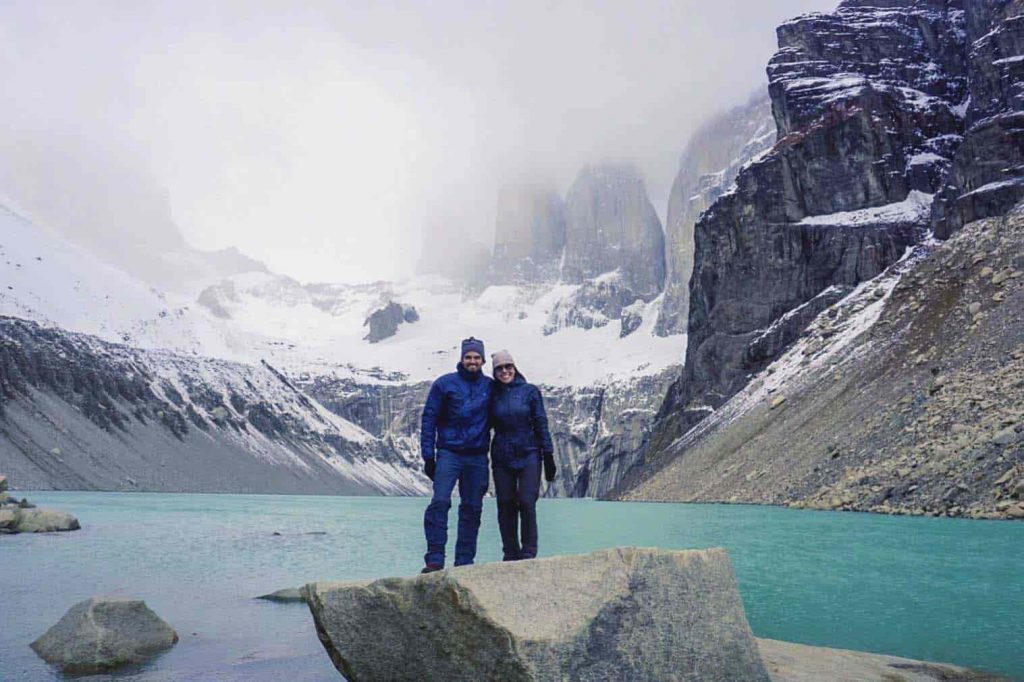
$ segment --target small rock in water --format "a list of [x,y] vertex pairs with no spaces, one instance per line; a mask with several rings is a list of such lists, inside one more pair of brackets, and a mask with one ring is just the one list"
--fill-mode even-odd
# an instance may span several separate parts
[[173,646],[179,640],[176,632],[153,612],[140,600],[105,598],[94,598],[75,604],[61,620],[31,644],[32,649],[44,660],[70,674],[93,674],[144,661],[157,653]]
[[285,588],[257,597],[255,599],[284,603],[301,603],[305,601],[299,588]]

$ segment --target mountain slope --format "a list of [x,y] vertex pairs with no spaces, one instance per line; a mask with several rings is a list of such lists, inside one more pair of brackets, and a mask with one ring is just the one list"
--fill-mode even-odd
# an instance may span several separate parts
[[251,366],[159,350],[142,350],[13,318],[0,317],[0,465],[23,487],[208,492],[414,493],[426,489],[416,462],[407,462],[369,434],[314,402],[270,365]]
[[818,317],[796,344],[696,428],[684,434],[661,431],[641,476],[637,470],[615,495],[621,499],[765,503],[877,512],[992,517],[1024,517],[1024,204],[1009,216],[971,223],[946,243],[927,242],[872,283],[868,283]]

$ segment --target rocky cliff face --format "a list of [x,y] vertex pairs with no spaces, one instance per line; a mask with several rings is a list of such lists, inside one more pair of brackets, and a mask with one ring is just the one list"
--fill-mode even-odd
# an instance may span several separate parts
[[368,332],[364,339],[371,343],[375,343],[395,335],[399,326],[404,323],[414,323],[420,319],[415,307],[391,301],[371,312],[364,323],[364,326],[369,328]]
[[739,393],[685,435],[660,444],[647,474],[629,479],[616,495],[625,499],[762,503],[826,509],[980,518],[1024,518],[1024,205],[1006,217],[971,222],[946,242],[926,242],[876,280],[864,284],[817,318],[786,353],[755,377]]
[[495,284],[533,283],[558,280],[560,261],[565,244],[566,230],[565,211],[563,202],[557,191],[544,187],[521,183],[502,186],[500,190],[497,207],[494,250],[491,261],[489,280]]
[[778,28],[780,50],[769,63],[770,92],[779,138],[771,150],[739,172],[735,186],[698,220],[686,366],[664,406],[643,460],[622,485],[623,494],[648,499],[688,499],[807,504],[820,507],[974,516],[1024,513],[1012,496],[1020,462],[1018,401],[1010,397],[1022,330],[1016,291],[1019,218],[974,224],[969,236],[955,238],[940,250],[924,238],[929,227],[945,238],[974,216],[1005,212],[1015,199],[1020,171],[1019,80],[1015,76],[1021,3],[996,0],[969,3],[901,0],[847,0],[834,13],[803,16]]
[[8,317],[0,317],[0,467],[28,487],[51,488],[218,492],[412,493],[426,489],[415,462],[406,461],[364,430],[330,412],[297,389],[289,379],[269,365],[251,366],[164,351],[141,350]]
[[940,186],[963,129],[962,104],[967,96],[964,14],[953,2],[844,1],[835,13],[803,16],[778,28],[780,48],[768,66],[769,88],[779,139],[769,152],[740,171],[734,189],[720,198],[697,222],[694,273],[691,283],[689,342],[684,373],[664,407],[665,428],[680,434],[722,404],[795,339],[804,325],[778,323],[795,311],[801,311],[805,323],[828,304],[819,295],[833,287],[850,287],[877,276],[923,237],[929,225],[931,198]]
[[777,135],[769,97],[766,91],[751,98],[749,102],[714,118],[699,128],[691,137],[681,156],[679,170],[673,183],[669,200],[665,230],[667,271],[664,299],[655,332],[661,335],[686,333],[689,307],[689,282],[693,267],[693,229],[697,218],[731,187],[741,167],[774,144]]
[[[657,375],[613,382],[584,388],[541,386],[559,467],[557,478],[547,489],[546,495],[562,497],[595,497],[608,494],[633,465],[654,422],[654,418],[671,382],[678,373],[678,367],[673,367]],[[409,461],[419,457],[419,432],[421,411],[430,383],[409,384],[390,382],[373,383],[323,376],[313,376],[296,383],[310,396],[333,412],[358,425]]]
[[953,158],[952,167],[934,207],[933,223],[936,234],[945,239],[968,221],[1003,214],[1024,196],[1024,3],[1020,0],[986,0],[965,3],[966,65],[970,96],[966,108],[966,126],[962,143]]
[[664,235],[656,212],[648,199],[643,179],[635,168],[627,166],[605,165],[584,168],[577,177],[566,198],[566,242],[562,273],[563,281],[578,283],[616,270],[620,271],[624,283],[640,298],[648,302],[662,291],[665,275]]

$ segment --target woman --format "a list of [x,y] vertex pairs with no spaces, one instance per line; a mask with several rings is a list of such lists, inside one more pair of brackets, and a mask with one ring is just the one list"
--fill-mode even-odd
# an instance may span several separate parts
[[[538,540],[536,505],[539,494],[542,462],[546,480],[554,481],[556,470],[547,419],[540,391],[519,373],[509,352],[502,350],[492,355],[495,382],[490,401],[490,419],[494,432],[491,448],[491,457],[504,561],[534,558],[537,554]],[[521,526],[521,545],[519,532]]]

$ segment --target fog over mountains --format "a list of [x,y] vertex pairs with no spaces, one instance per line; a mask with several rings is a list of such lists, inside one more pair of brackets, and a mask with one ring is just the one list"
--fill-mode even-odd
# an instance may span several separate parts
[[[1024,474],[1024,423],[1014,402],[944,389],[971,383],[956,363],[1012,393],[1007,371],[1024,357],[1020,304],[1024,267],[1017,244],[1024,140],[1020,123],[1023,7],[1019,1],[845,0],[833,11],[804,15],[780,24],[766,87],[736,97],[687,137],[662,143],[678,163],[667,202],[643,168],[614,154],[576,162],[570,174],[510,165],[486,197],[495,218],[483,229],[468,204],[450,201],[433,221],[414,276],[363,282],[297,277],[233,250],[201,251],[188,245],[163,192],[138,167],[71,143],[42,148],[12,143],[5,157],[0,249],[0,462],[33,487],[125,489],[411,493],[427,489],[418,467],[418,414],[431,379],[455,367],[459,339],[475,334],[493,351],[506,347],[547,399],[560,474],[545,494],[792,504],[901,513],[1013,516],[1017,482]],[[939,400],[974,429],[935,414]],[[864,384],[877,390],[878,405],[862,395]]]

